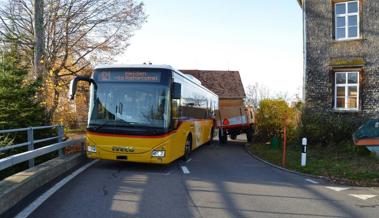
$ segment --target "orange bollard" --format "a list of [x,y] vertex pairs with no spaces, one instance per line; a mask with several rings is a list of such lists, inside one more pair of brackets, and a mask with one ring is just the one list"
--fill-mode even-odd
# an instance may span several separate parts
[[286,159],[286,126],[284,126],[283,135],[283,150],[282,163],[282,167],[285,167]]

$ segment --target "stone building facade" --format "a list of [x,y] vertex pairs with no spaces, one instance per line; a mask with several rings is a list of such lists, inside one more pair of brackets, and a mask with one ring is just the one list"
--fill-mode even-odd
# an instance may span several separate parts
[[[318,112],[336,113],[351,116],[370,118],[379,117],[379,0],[305,0],[306,22],[306,49],[307,53],[306,57],[305,94],[306,106],[313,111]],[[298,0],[304,9],[304,0]]]

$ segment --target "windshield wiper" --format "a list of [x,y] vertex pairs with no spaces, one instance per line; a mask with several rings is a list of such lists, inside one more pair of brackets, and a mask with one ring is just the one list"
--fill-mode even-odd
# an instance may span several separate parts
[[[127,122],[122,120],[122,121],[120,120],[122,123],[113,122],[116,120],[108,120],[103,123],[101,124],[96,124],[94,125],[99,125],[93,130],[97,131],[104,127],[104,126],[121,127],[136,127],[135,125],[131,125],[135,123],[130,122]],[[108,125],[111,123],[115,123],[115,125]]]
[[111,120],[108,120],[103,123],[101,124],[97,124],[99,125],[93,130],[97,131],[110,123]]

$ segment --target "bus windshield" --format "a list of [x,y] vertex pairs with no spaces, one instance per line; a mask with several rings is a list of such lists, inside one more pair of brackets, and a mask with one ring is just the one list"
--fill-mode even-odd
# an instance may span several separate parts
[[92,86],[91,95],[89,122],[89,126],[102,127],[131,127],[129,128],[138,127],[168,128],[170,119],[169,112],[169,87],[162,84],[142,83],[133,83],[121,82],[115,83],[105,82],[97,83],[97,90]]

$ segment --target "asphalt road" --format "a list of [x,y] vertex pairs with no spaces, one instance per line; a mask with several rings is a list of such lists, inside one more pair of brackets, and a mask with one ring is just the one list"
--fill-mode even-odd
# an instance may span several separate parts
[[[210,217],[353,217],[379,217],[379,196],[379,190],[372,188],[347,187],[330,184],[324,181],[307,178],[273,168],[253,158],[245,152],[242,142],[235,141],[223,146],[216,144],[202,147],[192,153],[192,160],[188,162],[177,161],[167,166],[148,165],[106,161],[99,161],[64,186],[37,209],[29,217],[38,218],[50,217],[59,218],[72,218],[85,217],[92,218],[157,217],[161,218]],[[370,195],[370,199],[362,200],[356,196]],[[337,188],[349,188],[343,190]]]

